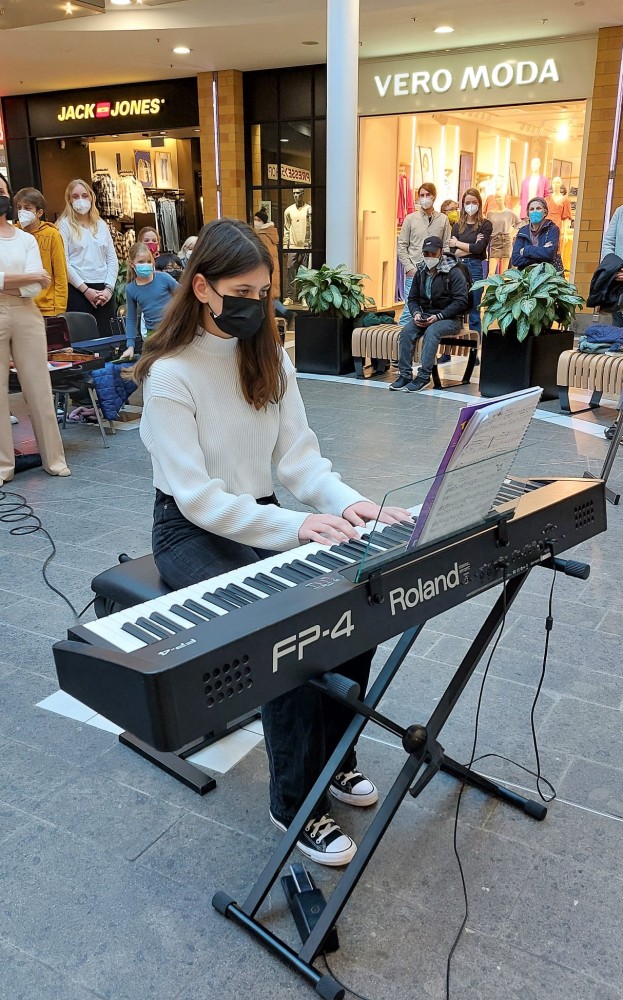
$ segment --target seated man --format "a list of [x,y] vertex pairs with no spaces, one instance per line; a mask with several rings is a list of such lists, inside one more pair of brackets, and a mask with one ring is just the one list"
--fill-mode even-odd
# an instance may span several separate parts
[[[461,331],[464,315],[468,309],[468,285],[463,273],[452,256],[442,254],[442,239],[432,236],[424,240],[422,251],[424,259],[416,268],[408,299],[408,308],[413,319],[402,328],[399,341],[399,378],[388,386],[391,390],[420,391],[429,385],[440,341],[443,336],[455,336]],[[415,339],[424,336],[420,367],[417,377],[413,379],[413,358]]]

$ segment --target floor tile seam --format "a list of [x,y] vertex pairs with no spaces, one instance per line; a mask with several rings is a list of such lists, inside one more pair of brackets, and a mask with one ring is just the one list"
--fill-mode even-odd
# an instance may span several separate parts
[[[623,816],[618,816],[612,813],[594,809],[589,806],[563,798],[558,795],[554,801],[578,810],[604,819],[611,820],[617,823],[623,823]],[[481,774],[490,780],[519,791],[533,795],[535,794],[535,787],[530,788],[497,776],[489,775],[482,771]],[[623,874],[619,877],[623,880]],[[560,784],[560,778],[557,783]]]
[[616,983],[610,983],[604,980],[598,979],[582,970],[576,969],[554,958],[550,953],[543,955],[529,950],[516,941],[511,941],[506,938],[481,930],[474,930],[470,929],[470,933],[490,941],[494,941],[503,946],[511,948],[525,957],[528,962],[536,958],[577,978],[583,979],[597,986],[604,986],[620,994],[620,985]]
[[[3,608],[0,608],[0,623],[16,630],[25,632],[31,635],[48,639],[53,643],[60,642],[62,637],[49,635],[49,633],[37,630],[30,629],[22,624],[6,620],[2,616]],[[24,600],[28,601],[28,598],[24,598],[20,601],[15,603],[23,603]],[[49,607],[55,608],[55,605],[49,604]],[[39,602],[44,604],[48,605],[48,602]],[[30,601],[35,600],[31,598]]]
[[98,992],[94,991],[92,987],[87,985],[80,980],[74,978],[67,974],[65,968],[58,968],[45,959],[39,957],[34,953],[22,948],[0,933],[0,942],[6,947],[17,953],[19,955],[23,955],[57,975],[61,979],[69,982],[77,986],[87,994],[91,996],[106,1000],[106,996]]
[[[223,830],[240,835],[254,843],[261,844],[267,842],[268,834],[272,833],[272,827],[267,826],[267,834],[256,836],[247,831],[196,811],[192,807],[187,810],[188,814],[201,819],[207,823],[213,824]],[[267,823],[269,822],[268,817],[268,804],[266,810]],[[255,746],[249,753],[252,753],[259,748]]]
[[[145,853],[153,847],[177,825],[185,818],[186,811],[179,807],[181,815],[179,815],[170,823],[168,827],[160,832],[152,842],[147,845],[136,855],[128,859],[133,863],[140,863],[140,860]],[[150,798],[155,798],[152,796],[147,796]],[[154,866],[146,866],[151,868]],[[146,867],[144,864],[142,867]]]
[[[541,691],[551,697],[555,703],[559,703],[562,699],[566,699],[587,704],[596,707],[610,709],[614,711],[623,711],[623,700],[617,705],[613,705],[599,702],[564,691],[558,691],[547,686],[547,670],[546,672]],[[489,677],[514,685],[527,688],[531,690],[536,690],[538,686],[538,680],[533,684],[528,683],[494,673],[490,673]],[[592,671],[600,674],[605,677],[611,677],[618,680],[623,680],[622,675],[612,674],[602,671]],[[477,675],[482,677],[482,671]]]

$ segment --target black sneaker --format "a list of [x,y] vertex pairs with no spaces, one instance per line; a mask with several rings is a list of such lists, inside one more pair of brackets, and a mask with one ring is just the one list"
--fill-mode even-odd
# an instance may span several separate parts
[[410,392],[417,392],[422,390],[428,386],[431,382],[431,377],[426,375],[418,375],[416,379],[415,379],[407,384],[405,391]]
[[[303,855],[317,863],[328,866],[342,866],[348,864],[354,856],[357,850],[356,845],[352,839],[343,833],[339,827],[329,815],[324,815],[319,818],[310,818],[296,845]],[[287,827],[270,813],[271,822],[280,830],[285,832]]]
[[448,353],[442,353],[437,360],[438,365],[450,363],[451,361],[451,355]]
[[364,775],[358,771],[349,771],[347,772],[339,772],[334,776],[329,789],[330,793],[337,799],[347,804],[360,807],[366,807],[375,804],[378,799],[378,791],[375,785]]
[[400,391],[405,389],[410,382],[409,378],[405,377],[401,375],[393,382],[389,385],[389,389],[395,391]]
[[613,440],[616,432],[616,423],[609,427],[604,430],[605,437],[609,440]]

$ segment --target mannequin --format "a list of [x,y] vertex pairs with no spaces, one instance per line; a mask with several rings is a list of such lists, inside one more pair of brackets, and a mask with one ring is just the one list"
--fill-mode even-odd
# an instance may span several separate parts
[[539,157],[534,157],[531,161],[531,174],[522,181],[520,197],[521,214],[522,218],[527,218],[527,208],[529,200],[536,197],[547,199],[551,192],[549,181],[547,177],[541,173],[541,161]]
[[548,206],[548,217],[559,227],[562,237],[569,230],[572,217],[571,203],[566,194],[566,188],[563,194],[562,187],[562,182],[560,177],[553,177],[551,184],[551,194],[546,198]]
[[495,179],[494,189],[494,193],[487,196],[483,210],[485,217],[491,211],[495,211],[497,203],[496,199],[501,197],[505,208],[512,208],[513,204],[513,199],[506,191],[504,180],[502,176],[498,175]]
[[312,208],[305,202],[306,193],[303,188],[293,189],[293,203],[285,210],[284,215],[283,246],[285,251],[297,251],[287,253],[287,297],[284,301],[285,306],[291,304],[295,289],[293,282],[299,267],[309,265],[309,254],[312,244],[312,233],[311,224]]
[[492,204],[485,216],[492,223],[493,229],[489,249],[489,275],[496,273],[499,264],[499,270],[502,274],[508,267],[512,249],[513,235],[513,228],[520,225],[520,219],[512,209],[506,206],[504,196],[501,192],[491,197]]

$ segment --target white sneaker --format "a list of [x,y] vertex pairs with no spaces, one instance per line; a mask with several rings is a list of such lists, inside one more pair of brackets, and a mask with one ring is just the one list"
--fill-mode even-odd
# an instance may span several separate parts
[[[304,856],[320,864],[328,866],[342,866],[348,864],[354,856],[357,850],[356,845],[352,839],[344,833],[330,816],[324,815],[319,818],[312,817],[308,822],[297,843],[298,848]],[[273,824],[284,833],[287,827],[270,813],[270,818]]]
[[10,419],[11,424],[15,425],[19,423],[19,421],[17,417],[11,414]]
[[333,779],[329,788],[331,795],[343,802],[350,805],[362,807],[370,806],[376,803],[378,799],[378,791],[375,785],[364,775],[358,771],[350,771],[348,772],[338,772]]

